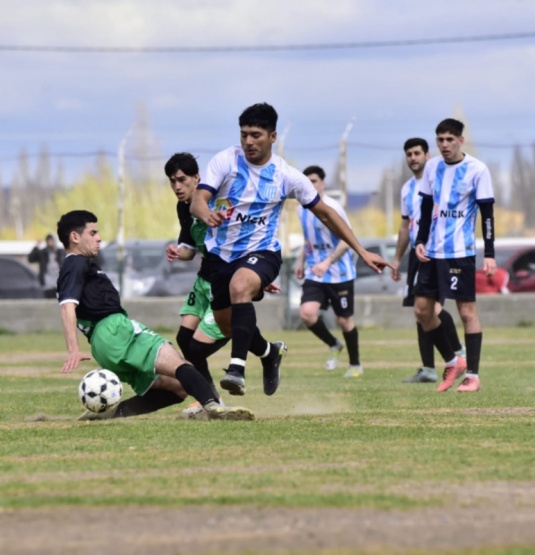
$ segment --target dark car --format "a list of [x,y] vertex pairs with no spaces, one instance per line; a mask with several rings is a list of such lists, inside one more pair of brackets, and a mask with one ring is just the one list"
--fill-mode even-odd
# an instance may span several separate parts
[[[127,298],[146,296],[183,296],[189,292],[195,280],[200,264],[200,256],[196,255],[192,261],[186,261],[176,260],[172,262],[167,261],[165,252],[168,244],[176,242],[168,240],[153,240],[131,239],[125,241],[125,255],[123,276],[122,297]],[[102,249],[99,256],[102,267],[116,288],[119,290],[119,264],[117,256],[118,246],[116,242],[111,242]]]
[[[520,242],[516,244],[513,242],[509,244],[500,244],[498,240],[495,245],[495,258],[497,266],[507,271],[509,278],[507,285],[508,290],[512,293],[529,292],[535,292],[535,239],[531,246]],[[483,251],[480,247],[477,252],[476,259],[477,274],[482,274],[483,256]]]
[[44,293],[36,273],[21,262],[13,258],[1,256],[0,259],[0,299],[15,299],[38,298],[44,298]]

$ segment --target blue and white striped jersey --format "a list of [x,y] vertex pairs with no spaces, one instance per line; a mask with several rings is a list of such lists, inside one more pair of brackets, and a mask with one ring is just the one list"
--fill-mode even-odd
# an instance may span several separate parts
[[227,261],[232,261],[259,250],[279,251],[281,246],[277,238],[279,223],[284,201],[288,198],[295,198],[304,207],[313,207],[320,198],[310,180],[298,170],[288,165],[284,159],[274,153],[268,163],[262,166],[256,166],[247,162],[241,146],[233,146],[216,154],[210,161],[201,181],[197,188],[209,190],[213,195],[210,201],[210,209],[215,210],[227,209],[229,218],[216,228],[208,228],[205,244],[208,251]]
[[421,213],[421,204],[422,198],[419,194],[419,184],[421,180],[413,177],[403,184],[401,191],[401,218],[409,220],[409,240],[411,248],[415,247],[416,240],[418,232]]
[[433,158],[427,162],[420,185],[420,195],[425,196],[432,196],[434,204],[429,238],[426,247],[428,256],[432,258],[448,259],[475,256],[476,252],[475,228],[479,203],[495,202],[490,173],[486,165],[469,154],[465,154],[464,159],[456,164],[447,164],[441,156]]
[[[328,257],[335,249],[340,242],[339,238],[335,235],[310,211],[299,206],[298,211],[303,231],[305,242],[304,246],[306,259],[305,279],[321,283],[340,283],[356,279],[356,260],[354,252],[350,249],[338,260],[330,266],[326,273],[321,277],[316,276],[311,272],[311,268]],[[323,195],[322,200],[339,214],[351,228],[348,218],[340,203],[327,195]]]

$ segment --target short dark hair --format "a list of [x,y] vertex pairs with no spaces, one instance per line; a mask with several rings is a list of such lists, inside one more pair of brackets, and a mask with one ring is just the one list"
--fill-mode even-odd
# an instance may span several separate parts
[[245,109],[239,117],[239,127],[248,126],[252,126],[259,127],[268,131],[268,132],[272,132],[276,130],[278,115],[274,108],[270,105],[266,103],[257,103]]
[[319,178],[323,181],[325,178],[325,171],[319,166],[316,165],[312,165],[307,167],[303,170],[303,174],[307,176],[314,174],[318,175]]
[[416,137],[415,138],[411,138],[406,140],[403,147],[404,151],[406,152],[410,149],[419,146],[421,146],[424,153],[428,153],[429,151],[429,147],[428,143],[425,139]]
[[435,131],[437,135],[445,133],[450,133],[458,137],[462,136],[464,128],[464,124],[460,121],[452,118],[447,118],[440,122],[437,127]]
[[57,224],[57,232],[59,239],[66,249],[70,247],[70,235],[73,230],[80,234],[82,233],[88,223],[96,223],[98,220],[94,213],[84,210],[74,210],[62,215]]
[[175,153],[167,162],[164,167],[165,174],[169,178],[180,170],[186,175],[191,176],[197,175],[199,171],[198,163],[193,155],[187,152],[181,152],[179,153]]

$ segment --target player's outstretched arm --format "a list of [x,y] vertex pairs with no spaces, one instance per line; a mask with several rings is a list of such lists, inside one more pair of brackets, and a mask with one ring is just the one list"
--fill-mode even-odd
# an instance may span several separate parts
[[75,303],[67,302],[60,306],[63,329],[68,352],[66,361],[64,363],[62,370],[63,373],[71,372],[78,367],[81,360],[89,360],[92,358],[88,355],[80,352],[77,334],[77,324],[75,308]]
[[319,220],[340,239],[349,245],[360,257],[364,263],[378,273],[382,273],[382,270],[386,267],[392,268],[392,265],[386,261],[378,254],[369,252],[361,245],[351,229],[340,215],[333,209],[327,205],[324,201],[320,200],[315,206],[310,209]]

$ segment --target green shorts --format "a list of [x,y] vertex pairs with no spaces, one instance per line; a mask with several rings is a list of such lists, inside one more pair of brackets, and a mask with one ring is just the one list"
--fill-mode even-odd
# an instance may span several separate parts
[[94,329],[90,339],[92,355],[101,367],[115,372],[122,382],[128,383],[138,395],[143,395],[151,386],[156,379],[155,364],[158,353],[163,344],[170,342],[135,320],[131,320],[123,314],[113,314],[98,322]]
[[215,340],[223,339],[225,337],[221,332],[214,318],[210,304],[212,296],[210,283],[202,277],[197,276],[192,288],[180,310],[180,316],[193,315],[198,317],[201,321],[199,327],[200,330],[209,337]]

